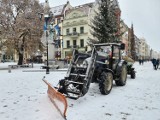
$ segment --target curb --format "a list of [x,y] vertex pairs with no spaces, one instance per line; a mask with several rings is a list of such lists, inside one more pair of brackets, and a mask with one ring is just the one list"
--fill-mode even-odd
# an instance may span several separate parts
[[[46,70],[24,70],[21,72],[46,72]],[[67,70],[50,70],[50,72],[67,72]]]

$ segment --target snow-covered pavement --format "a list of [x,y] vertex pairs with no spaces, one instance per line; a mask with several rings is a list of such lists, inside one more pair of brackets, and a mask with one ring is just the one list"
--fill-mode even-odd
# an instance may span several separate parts
[[[110,94],[106,96],[101,95],[97,84],[91,84],[89,91],[85,96],[77,100],[67,99],[69,106],[67,112],[67,120],[160,120],[160,73],[160,68],[156,72],[153,68],[151,62],[147,62],[142,66],[135,62],[135,66],[137,73],[136,79],[131,79],[129,75],[126,86],[118,87],[115,84]],[[33,69],[40,69],[41,64],[34,65],[34,68],[20,68],[12,70],[10,74],[7,70],[0,70],[0,120],[63,120],[55,108],[50,101],[47,95],[47,87],[42,79],[44,75],[48,81],[54,85],[58,84],[58,80],[63,78],[67,72],[50,72],[50,74],[46,75],[45,72],[23,72],[24,70]],[[0,67],[5,67],[6,63],[0,63]]]

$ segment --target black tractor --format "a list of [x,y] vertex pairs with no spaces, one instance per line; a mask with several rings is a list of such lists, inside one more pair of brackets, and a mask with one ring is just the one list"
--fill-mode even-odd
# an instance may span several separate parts
[[83,96],[88,92],[90,84],[94,82],[99,83],[99,88],[101,93],[105,95],[109,94],[112,89],[113,84],[113,80],[115,80],[116,85],[119,86],[123,86],[126,84],[127,76],[127,62],[121,58],[121,51],[125,49],[125,45],[124,44],[116,43],[105,43],[103,44],[93,44],[92,46],[92,50],[86,53],[79,52],[79,51],[75,49],[73,50],[73,54],[69,69],[68,68],[67,74],[65,78],[59,81],[59,86],[57,87],[58,91],[73,99],[78,99],[78,98]]

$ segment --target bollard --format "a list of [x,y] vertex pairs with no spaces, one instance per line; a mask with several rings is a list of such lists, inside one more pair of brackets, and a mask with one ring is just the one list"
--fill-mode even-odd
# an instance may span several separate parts
[[11,73],[11,66],[8,66],[8,73]]
[[32,68],[33,68],[33,61],[31,64]]

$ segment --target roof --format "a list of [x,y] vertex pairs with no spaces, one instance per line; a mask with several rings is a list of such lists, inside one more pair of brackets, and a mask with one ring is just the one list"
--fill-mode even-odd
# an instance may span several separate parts
[[62,5],[56,6],[51,8],[51,10],[55,17],[56,16],[64,14],[63,13],[64,7],[65,9],[66,4],[64,4]]
[[[112,3],[114,7],[120,9],[118,0],[111,0]],[[99,0],[95,0],[95,4],[98,4]]]
[[113,0],[113,4],[116,8],[120,8],[119,5],[118,1],[117,0]]
[[68,10],[67,13],[69,13],[74,10],[78,10],[83,11],[87,16],[89,13],[90,8],[92,8],[94,4],[94,2],[91,3],[89,3],[77,6],[72,9]]

